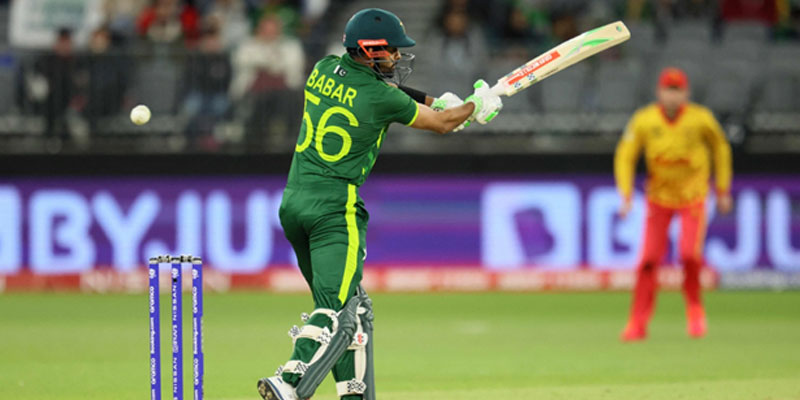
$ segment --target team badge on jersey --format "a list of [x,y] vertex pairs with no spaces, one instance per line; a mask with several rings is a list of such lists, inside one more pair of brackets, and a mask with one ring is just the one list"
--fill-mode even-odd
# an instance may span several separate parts
[[333,73],[341,77],[345,77],[347,74],[347,70],[346,70],[339,65],[337,65],[334,70]]

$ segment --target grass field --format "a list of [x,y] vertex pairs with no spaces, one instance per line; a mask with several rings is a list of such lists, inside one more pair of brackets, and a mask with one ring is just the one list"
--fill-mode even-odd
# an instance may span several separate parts
[[[376,308],[377,390],[381,400],[429,399],[433,400],[506,399],[764,399],[800,399],[800,292],[770,293],[722,292],[708,294],[709,336],[699,341],[686,338],[681,299],[677,293],[662,293],[648,342],[622,345],[618,340],[628,305],[627,293],[556,294],[497,294],[373,295]],[[148,394],[148,354],[146,299],[145,295],[8,294],[0,296],[0,399],[145,399]],[[207,294],[205,329],[207,399],[258,399],[254,386],[258,377],[270,374],[288,357],[291,342],[286,332],[312,304],[305,296],[259,293]],[[164,397],[168,399],[170,362],[168,338],[162,336]],[[314,399],[336,399],[330,379],[320,389]],[[167,296],[162,297],[162,335],[169,330]],[[186,351],[186,396],[190,398],[190,351]],[[187,306],[184,344],[190,349]]]

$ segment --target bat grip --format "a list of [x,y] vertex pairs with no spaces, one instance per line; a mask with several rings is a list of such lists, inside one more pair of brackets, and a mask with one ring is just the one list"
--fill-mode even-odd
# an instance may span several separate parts
[[499,81],[490,89],[491,93],[492,93],[498,96],[501,96],[506,95],[505,84],[504,86],[502,82]]

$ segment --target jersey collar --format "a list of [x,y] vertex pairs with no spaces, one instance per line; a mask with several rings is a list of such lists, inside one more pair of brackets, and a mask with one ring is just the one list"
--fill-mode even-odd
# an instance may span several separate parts
[[378,79],[380,79],[376,73],[370,68],[352,59],[352,58],[349,54],[345,53],[341,58],[341,64],[346,68],[354,70],[358,70],[369,74],[376,77]]
[[676,124],[679,119],[684,112],[686,107],[686,104],[681,104],[674,116],[674,118],[670,118],[667,114],[662,104],[658,104],[658,107],[662,116],[666,122],[670,125]]

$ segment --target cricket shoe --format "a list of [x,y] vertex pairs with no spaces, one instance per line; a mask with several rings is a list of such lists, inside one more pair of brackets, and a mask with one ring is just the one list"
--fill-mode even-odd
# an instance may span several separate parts
[[279,376],[274,376],[267,378],[263,378],[258,381],[257,386],[258,391],[261,397],[266,400],[298,400],[294,387],[287,383]]
[[624,342],[632,342],[644,340],[647,336],[647,332],[645,327],[641,324],[633,321],[629,321],[626,326],[621,335],[620,339]]
[[705,336],[707,332],[707,325],[704,311],[702,306],[690,306],[687,315],[687,332],[690,337],[699,339]]

